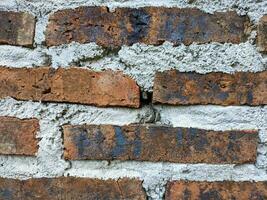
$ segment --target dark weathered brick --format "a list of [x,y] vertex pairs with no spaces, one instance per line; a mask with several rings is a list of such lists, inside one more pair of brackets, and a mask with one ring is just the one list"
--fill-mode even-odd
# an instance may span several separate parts
[[39,131],[39,123],[37,119],[21,119],[10,117],[0,117],[0,154],[4,154],[27,155],[31,155],[31,156],[35,155],[38,149],[36,136],[38,131]]
[[173,42],[175,45],[183,43],[188,45],[194,42],[199,43],[217,42],[226,43],[224,42],[239,43],[246,40],[246,28],[249,24],[248,17],[239,16],[233,11],[222,13],[216,12],[212,15],[196,9],[184,8],[145,7],[136,9],[134,8],[117,8],[114,12],[110,12],[107,7],[81,7],[79,8],[58,11],[51,15],[46,33],[46,43],[48,46],[64,44],[74,41],[82,43],[95,42],[100,45],[107,47],[116,47],[124,45],[131,45],[138,42],[148,44],[158,45],[166,41]]
[[210,182],[178,181],[170,182],[167,185],[165,197],[166,200],[208,200],[262,200],[267,199],[267,182],[235,182],[231,181],[215,182]]
[[129,199],[136,200],[145,200],[146,196],[144,190],[143,190],[141,181],[134,179],[105,180],[92,179],[86,178],[61,177],[59,178],[45,178],[24,180],[20,180],[0,178],[0,199],[9,200],[67,200],[106,200],[110,199],[123,200]]
[[262,17],[259,22],[258,28],[257,43],[260,49],[260,51],[265,52],[267,52],[267,15],[266,15]]
[[263,105],[267,104],[267,72],[250,73],[246,72],[238,72],[234,74],[218,73],[201,74],[193,73],[183,73],[173,70],[169,70],[171,71],[159,72],[155,75],[153,94],[153,103],[159,103],[177,105],[205,104],[226,105]]
[[120,106],[139,107],[140,103],[140,91],[135,81],[120,72],[104,71],[106,72],[96,72],[85,69],[77,68],[72,68],[66,69],[60,68],[56,70],[48,67],[36,68],[8,68],[2,67],[0,70],[0,99],[9,96],[21,100],[48,101],[77,103],[101,106]]
[[224,131],[226,132],[204,130],[191,128],[176,128],[151,125],[147,126],[143,125],[116,126],[110,125],[66,125],[64,128],[64,158],[72,160],[82,160],[86,159],[93,160],[111,160],[116,159],[121,160],[158,161],[162,161],[186,163],[252,163],[256,161],[258,135],[256,131]]
[[33,42],[35,30],[35,17],[30,14],[21,12],[16,12],[0,11],[0,44],[7,44],[14,45],[25,46],[29,47],[33,45]]

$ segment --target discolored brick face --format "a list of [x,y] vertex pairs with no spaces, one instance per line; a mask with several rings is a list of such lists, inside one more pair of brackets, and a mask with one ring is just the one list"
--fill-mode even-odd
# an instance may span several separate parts
[[30,14],[21,12],[16,12],[0,11],[0,44],[5,44],[22,46],[31,47],[33,46],[33,42],[35,30],[35,17]]
[[232,199],[241,200],[262,200],[267,199],[267,182],[235,182],[231,181],[215,182],[205,182],[175,181],[173,182],[169,182],[166,189],[165,200],[224,200],[228,200]]
[[206,104],[225,105],[263,105],[267,104],[267,72],[250,73],[246,72],[238,72],[234,74],[218,73],[201,74],[193,73],[183,73],[173,70],[169,70],[171,71],[159,72],[155,76],[153,92],[153,103],[158,103],[176,105]]
[[260,19],[258,27],[257,44],[259,47],[260,51],[265,52],[267,53],[267,15],[264,16]]
[[242,16],[238,16],[236,12],[231,11],[222,13],[216,12],[213,14],[206,13],[197,9],[185,8],[143,7],[144,8],[117,8],[114,12],[110,12],[107,7],[78,7],[80,8],[57,11],[50,18],[46,33],[46,44],[50,46],[68,43],[75,41],[81,43],[85,43],[94,42],[105,47],[118,47],[124,45],[131,45],[138,42],[147,44],[158,45],[166,41],[172,42],[176,45],[183,43],[188,45],[194,42],[199,43],[219,42],[222,43],[228,42],[235,43],[245,42],[246,38],[246,28],[250,23],[247,17]]
[[37,119],[21,119],[10,117],[0,117],[0,154],[13,155],[21,155],[34,156],[37,152],[38,148],[36,136],[38,131],[39,131],[39,123]]
[[255,163],[257,152],[257,146],[258,136],[257,131],[224,131],[226,132],[204,130],[191,128],[176,128],[152,125],[142,125],[116,126],[110,125],[66,125],[64,128],[64,158],[72,160],[119,160],[158,161],[162,161],[182,163]]
[[141,181],[134,179],[105,180],[103,180],[85,178],[61,177],[59,178],[45,178],[24,180],[20,181],[20,180],[0,178],[0,199],[11,200],[49,200],[106,200],[110,199],[123,200],[127,199],[136,200],[145,200],[146,196],[144,190],[143,190]]
[[0,98],[4,98],[8,96],[21,100],[47,101],[58,102],[64,102],[77,103],[100,106],[121,106],[134,107],[136,108],[140,106],[140,91],[135,81],[119,72],[106,71],[104,72],[96,72],[84,69],[74,68],[65,69],[61,68],[56,70],[48,67],[36,68],[6,68],[2,67],[0,70]]

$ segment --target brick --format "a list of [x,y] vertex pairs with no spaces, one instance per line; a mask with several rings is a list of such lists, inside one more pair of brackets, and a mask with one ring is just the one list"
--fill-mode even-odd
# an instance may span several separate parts
[[50,199],[57,200],[96,200],[119,199],[123,200],[127,199],[140,200],[145,200],[146,196],[144,190],[143,190],[141,181],[134,179],[105,180],[92,179],[86,178],[61,177],[59,178],[45,178],[24,180],[20,180],[0,178],[0,199],[11,200],[30,200],[34,199],[39,200],[46,200]]
[[101,125],[66,125],[63,127],[64,133],[64,155],[65,159],[74,160],[126,160],[149,161],[155,162],[160,161],[187,163],[254,163],[256,159],[257,151],[258,136],[257,131],[225,131],[225,132],[205,130],[190,128],[176,128],[152,125],[131,125],[127,126]]
[[36,119],[21,119],[10,117],[0,117],[0,154],[4,154],[9,155],[9,154],[16,155],[22,155],[33,156],[37,153],[38,147],[38,142],[36,138],[37,133],[39,130],[39,121]]
[[153,91],[153,103],[158,103],[176,105],[208,104],[223,105],[263,105],[267,104],[267,72],[250,73],[246,72],[238,72],[234,74],[218,73],[201,74],[193,73],[181,73],[174,70],[162,72],[156,73]]
[[166,41],[172,42],[176,45],[183,43],[188,45],[194,42],[199,43],[219,42],[223,43],[227,42],[236,43],[244,42],[247,38],[245,33],[250,23],[248,17],[238,16],[236,12],[231,11],[222,13],[216,12],[213,14],[209,14],[197,9],[187,8],[170,8],[158,7],[130,8],[117,8],[114,12],[110,12],[107,7],[78,7],[80,8],[63,10],[55,12],[50,18],[46,33],[46,44],[49,46],[64,44],[74,41],[81,43],[95,42],[105,47],[118,47],[124,45],[131,45],[138,42],[147,44],[158,45]]
[[259,47],[260,51],[265,52],[267,53],[267,15],[266,15],[262,17],[259,22],[258,29],[257,44]]
[[2,67],[0,70],[0,98],[4,98],[8,96],[21,100],[47,101],[58,102],[64,102],[77,103],[100,106],[117,106],[140,107],[140,91],[135,81],[120,72],[104,71],[106,72],[96,72],[85,69],[77,68],[72,68],[66,69],[60,68],[56,70],[48,67],[36,68],[6,68]]
[[241,200],[260,200],[267,199],[267,182],[235,182],[231,181],[215,182],[210,182],[178,181],[169,182],[166,189],[165,200],[177,200],[175,199],[184,200],[194,200],[198,199],[201,200],[228,200],[232,199]]
[[22,46],[31,47],[33,46],[33,42],[35,30],[35,18],[33,15],[26,13],[21,12],[17,12],[1,11],[0,14],[0,44],[5,44]]

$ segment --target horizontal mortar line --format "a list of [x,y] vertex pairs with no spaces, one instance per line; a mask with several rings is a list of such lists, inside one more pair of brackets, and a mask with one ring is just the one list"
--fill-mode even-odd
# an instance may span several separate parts
[[[16,46],[12,45],[4,44],[0,46],[0,51],[6,51],[5,47],[6,48],[9,48],[21,50],[30,51],[34,52],[36,50],[40,50],[47,51],[51,50],[52,52],[54,48],[55,51],[64,50],[65,50],[74,46],[77,46],[75,50],[79,49],[79,47],[86,47],[91,44],[91,45],[95,45],[104,50],[107,48],[93,42],[84,43],[80,43],[77,41],[72,41],[74,42],[52,46],[47,46],[41,45],[37,47],[39,48],[29,48],[21,46]],[[241,46],[248,43],[252,46],[256,48],[257,48],[257,46],[247,41],[238,43],[225,42],[225,43],[214,42],[202,43],[193,43],[189,45],[185,45],[184,43],[178,44],[180,45],[175,45],[174,43],[167,41],[165,42],[168,43],[172,45],[172,48],[179,48],[180,46],[184,48],[185,47],[196,46],[203,47],[201,46],[206,46],[217,45],[223,47],[228,45],[235,46]],[[164,46],[164,43],[159,45],[147,44],[138,42],[131,45],[124,45],[120,47],[126,47],[130,48],[137,44],[141,44],[145,46],[152,47],[157,47]],[[258,51],[259,55],[263,55],[259,52]]]
[[[263,126],[257,126],[259,125],[252,123],[257,121],[259,119],[251,120],[249,123],[248,121],[240,123],[240,125],[244,124],[245,123],[250,125],[250,129],[249,127],[246,127],[237,129],[229,128],[228,130],[226,126],[226,128],[218,129],[218,123],[222,123],[220,122],[224,119],[223,118],[217,119],[219,120],[214,119],[214,121],[205,124],[206,120],[207,119],[203,119],[203,122],[198,120],[198,124],[199,125],[195,126],[189,122],[186,125],[178,120],[172,119],[172,117],[166,118],[164,118],[164,120],[173,121],[178,121],[173,124],[167,124],[166,125],[164,121],[159,121],[152,123],[148,123],[138,122],[138,120],[139,119],[121,123],[117,121],[113,117],[113,121],[107,119],[105,119],[104,115],[103,117],[95,119],[79,120],[75,117],[67,117],[66,121],[70,121],[71,122],[66,122],[59,125],[56,123],[52,122],[53,120],[50,121],[52,126],[55,127],[60,127],[64,125],[83,125],[88,124],[88,125],[92,124],[99,125],[103,125],[107,124],[111,125],[120,126],[134,124],[139,124],[143,126],[155,125],[157,126],[176,127],[193,128],[204,129],[209,130],[209,128],[206,128],[207,126],[217,128],[214,130],[222,131],[255,129],[261,131],[261,130],[265,131],[267,127]],[[13,117],[19,118],[22,119],[28,119],[35,118],[39,120],[40,128],[42,131],[42,124],[41,124],[44,119],[47,125],[48,120],[43,118],[39,116],[25,116],[23,113],[19,114],[10,114],[9,110],[7,113],[6,113],[0,109],[0,116]],[[194,117],[201,116],[201,114],[184,114],[189,116],[193,119]],[[126,111],[116,113],[113,114],[115,115],[120,114],[124,114],[123,112],[126,114],[129,114],[129,110],[124,110]],[[238,119],[235,115],[233,118],[227,118],[228,121],[232,121],[231,119],[238,121],[239,117]],[[176,111],[171,113],[178,113],[181,111],[177,110]],[[256,113],[254,111],[254,114],[259,114],[262,112],[260,111]],[[91,114],[92,113],[87,113],[90,118]],[[86,113],[80,112],[80,114],[85,114],[86,117]],[[136,112],[136,115],[140,114],[140,112]],[[64,117],[59,117],[59,119],[64,119]],[[236,124],[238,125],[237,122],[230,122]],[[38,131],[40,135],[43,132],[39,131]],[[240,119],[242,121],[246,121],[241,118]],[[45,112],[49,113],[49,111],[45,111]],[[228,122],[224,122],[225,125]],[[204,124],[202,126],[201,123],[203,123]],[[194,110],[194,111],[198,111],[199,110]],[[216,111],[213,112],[216,113]],[[109,114],[108,111],[107,114]],[[266,115],[267,117],[267,112]],[[74,122],[77,121],[79,122]],[[178,124],[181,123],[180,125]],[[48,126],[43,126],[46,127]]]
[[[83,114],[89,117],[89,119],[81,120],[76,117],[67,117],[66,120],[71,122],[65,122],[60,125],[57,123],[51,121],[51,126],[61,126],[65,124],[77,125],[88,124],[100,124],[123,125],[127,125],[133,123],[138,123],[138,114],[144,113],[145,114],[147,107],[143,107],[140,109],[118,108],[101,108],[97,107],[87,106],[76,104],[75,105],[71,104],[62,103],[69,106],[65,109],[77,110],[78,109],[80,110],[79,115]],[[208,110],[213,110],[208,112],[210,115],[218,113],[218,114],[222,115],[222,114],[230,111],[233,117],[231,118],[227,117],[227,121],[235,124],[239,123],[244,124],[249,125],[250,129],[265,130],[267,127],[261,126],[259,124],[255,124],[260,117],[265,115],[267,119],[267,106],[263,107],[235,106],[224,107],[212,105],[208,106],[202,105],[204,106],[189,106],[177,107],[171,106],[172,110],[171,113],[173,114],[177,113],[187,115],[191,118],[200,116]],[[221,117],[217,119],[218,120],[214,119],[206,124],[205,118],[203,122],[199,121],[197,126],[192,126],[191,122],[186,125],[166,125],[162,120],[158,125],[174,127],[191,127],[207,129],[206,126],[213,127],[217,130],[225,131],[228,130],[233,130],[233,128],[218,128],[218,124],[225,118]],[[42,121],[47,122],[44,118],[37,115],[25,115],[23,108],[19,114],[15,108],[15,114],[11,114],[12,110],[9,109],[5,111],[5,104],[3,109],[1,109],[1,103],[5,101],[0,100],[0,116],[7,116],[21,118],[36,118],[40,120],[41,129],[42,131]],[[102,116],[95,119],[95,115],[90,118],[92,112],[103,111],[112,116],[125,113],[126,114],[132,114],[133,116],[129,121],[121,123],[115,119],[110,120],[105,118],[105,115],[101,114]],[[260,115],[254,119],[248,122],[246,118],[238,117],[242,115],[242,110],[244,113],[251,112],[255,116]],[[28,106],[24,109],[27,109],[35,104],[42,106],[42,103],[34,102],[30,102],[33,104],[28,105],[29,101],[15,101],[23,104],[18,108],[22,108],[25,103]],[[50,103],[46,103],[41,110],[48,109],[48,111],[42,111],[45,116],[49,117],[49,106],[45,106]],[[51,103],[51,109],[57,110],[57,106],[61,108],[61,102],[60,104]],[[165,111],[169,111],[169,107],[164,107],[161,109],[157,108],[159,113],[163,113]],[[170,116],[165,119],[171,120],[175,120],[179,124],[180,122]],[[200,114],[186,113],[190,111],[198,112]],[[84,111],[81,109],[87,109],[92,107],[92,110]],[[248,129],[246,126],[240,130]],[[149,123],[144,124],[140,123],[144,125],[149,125]],[[68,115],[73,114],[70,111]],[[39,136],[43,133],[39,132]],[[239,109],[235,111],[233,109]],[[64,119],[64,116],[60,118]]]
[[[62,161],[70,162],[72,165],[84,165],[84,168],[92,170],[92,169],[97,170],[101,169],[102,170],[119,170],[124,168],[125,169],[132,169],[133,171],[146,170],[148,170],[144,167],[156,166],[161,168],[157,170],[165,169],[164,168],[169,170],[167,171],[171,171],[173,168],[178,167],[200,167],[205,166],[213,168],[222,168],[226,167],[231,168],[234,170],[235,167],[239,168],[246,167],[254,167],[257,169],[254,164],[220,164],[198,163],[193,164],[183,163],[163,162],[161,161],[157,162],[145,161],[141,161],[129,160],[125,161],[115,160],[110,161],[106,160],[66,160],[62,159]],[[17,165],[20,161],[22,165],[27,165],[29,161],[30,162],[34,162],[33,165],[36,166],[36,162],[38,161],[38,157],[43,157],[41,156],[29,156],[7,155],[0,155],[0,161],[3,165],[3,166],[12,164],[16,164]],[[96,164],[101,164],[101,166],[97,167],[90,167],[90,165],[98,165]],[[64,171],[70,171],[74,169],[74,170],[76,170],[72,167]],[[139,166],[142,165],[144,166],[141,168],[136,168],[136,166]],[[81,168],[77,168],[78,171]],[[17,166],[20,167],[20,165]]]
[[[80,44],[76,42],[66,45],[62,45],[49,49],[45,47],[38,47],[34,49],[29,49],[21,47],[16,46],[6,45],[0,46],[0,51],[3,55],[2,63],[4,63],[5,67],[16,68],[20,68],[24,67],[29,68],[33,68],[47,66],[49,65],[45,64],[38,64],[36,60],[32,61],[27,61],[27,65],[23,63],[27,57],[32,58],[30,57],[39,56],[45,63],[47,58],[51,58],[52,62],[58,63],[60,56],[55,56],[59,50],[63,52],[61,53],[66,53],[67,51],[74,52],[73,49],[78,50],[82,50],[89,45],[97,45],[93,43]],[[248,72],[264,71],[266,70],[263,66],[264,61],[263,60],[265,58],[262,58],[262,67],[261,65],[252,67],[248,66],[246,68],[242,67],[241,70],[237,68],[232,68],[220,70],[220,69],[213,70],[213,72],[219,72],[232,73],[241,71]],[[231,44],[231,43],[224,44],[212,43],[208,43],[206,44],[192,44],[185,47],[190,49],[190,46],[197,47],[208,47],[214,45],[220,45],[216,47],[223,49],[233,48],[240,49],[244,48],[241,46],[248,43]],[[56,68],[60,67],[65,68],[74,66],[71,61],[67,64],[63,64],[62,66],[58,65],[54,66],[49,64],[52,68]],[[90,64],[88,65],[85,61],[80,68],[91,69],[89,70],[99,71],[103,69],[99,69],[95,68],[90,68]],[[20,58],[24,51],[26,57],[21,60],[15,61],[13,65],[12,61],[17,54]],[[79,60],[84,60],[84,55],[77,55],[72,58],[75,62],[79,62]],[[256,56],[262,57],[261,53],[256,51],[256,45],[250,47],[255,48],[255,55],[250,56],[250,58],[254,58]],[[94,52],[94,48],[99,47],[103,51],[105,50],[99,45],[92,47]],[[169,48],[174,49],[184,48],[184,46],[180,47],[181,46],[179,46]],[[191,68],[188,70],[185,68],[184,72],[189,71],[191,72],[193,70]],[[129,50],[133,47],[129,45],[125,51]],[[12,55],[6,55],[8,51],[12,51]],[[100,56],[101,57],[99,61],[106,58],[104,54],[104,56]],[[194,71],[198,72],[200,70],[204,70],[196,68]],[[161,45],[157,46],[153,46],[156,48],[165,45]],[[87,56],[91,59],[95,59],[89,55]],[[112,69],[108,67],[104,67],[104,69]],[[149,47],[153,45],[144,45]],[[120,51],[125,52],[122,48]],[[119,58],[119,54],[115,56]],[[178,63],[180,59],[176,59]],[[205,73],[209,73],[212,71],[209,71]],[[198,52],[197,48],[195,51]],[[97,53],[96,57],[99,56]],[[214,50],[209,50],[212,52]],[[124,71],[123,69],[119,71]],[[203,74],[205,72],[200,72]],[[19,64],[21,61],[21,65]]]
[[[246,180],[253,181],[253,180],[260,181],[267,181],[267,175],[264,169],[257,169],[254,165],[250,164],[243,165],[239,165],[236,170],[235,165],[222,165],[200,164],[181,164],[159,163],[142,163],[135,161],[126,161],[128,162],[112,164],[110,167],[99,166],[99,168],[93,167],[86,165],[82,167],[72,168],[63,171],[63,175],[62,174],[56,175],[51,175],[47,174],[41,177],[48,177],[50,178],[64,176],[84,177],[88,178],[115,179],[127,177],[145,179],[144,174],[148,173],[155,176],[158,174],[165,173],[165,175],[159,177],[167,177],[173,180],[183,179],[190,180],[204,180],[217,181],[221,180],[248,181]],[[16,169],[14,168],[8,172],[14,174],[14,177],[5,173],[0,171],[0,177],[8,177],[19,178],[16,173]],[[41,176],[35,173],[33,174],[26,174],[29,172],[27,170],[23,176],[23,177],[32,178],[38,178]],[[88,163],[93,165],[98,164],[98,162],[93,161]],[[252,173],[248,173],[247,171],[251,171],[251,167],[253,169]],[[209,175],[209,178],[205,178],[209,174],[214,174],[211,176]],[[14,164],[19,165],[19,162],[14,162]],[[19,174],[23,173],[23,171],[19,170]],[[196,178],[189,177],[196,175]],[[100,164],[104,161],[100,161],[99,160]],[[226,174],[220,174],[224,172]],[[246,170],[244,174],[243,173]]]

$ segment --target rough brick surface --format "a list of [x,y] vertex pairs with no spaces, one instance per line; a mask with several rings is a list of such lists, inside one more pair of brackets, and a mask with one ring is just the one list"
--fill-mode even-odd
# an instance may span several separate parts
[[39,123],[37,119],[21,119],[9,117],[0,117],[0,154],[4,154],[25,155],[31,155],[31,156],[35,155],[38,149],[36,136],[38,131],[39,131]]
[[177,105],[204,104],[229,105],[262,105],[267,104],[267,72],[255,73],[239,72],[234,74],[216,73],[203,74],[191,73],[181,73],[174,70],[156,73],[153,92],[153,103],[159,103]]
[[20,12],[13,12],[1,11],[0,14],[0,44],[5,44],[14,45],[25,46],[29,47],[33,45],[33,42],[35,30],[35,18],[31,14]]
[[125,45],[131,45],[138,42],[156,45],[161,44],[165,41],[173,42],[175,45],[183,43],[188,45],[194,42],[199,43],[218,42],[225,43],[223,42],[239,43],[245,41],[246,37],[245,33],[246,27],[249,23],[248,18],[239,16],[234,12],[230,12],[209,14],[199,10],[186,8],[182,9],[176,8],[152,7],[148,7],[136,9],[132,8],[117,8],[114,12],[110,12],[107,7],[81,7],[76,9],[62,10],[55,13],[50,17],[48,27],[46,33],[46,43],[48,46],[64,44],[74,41],[82,43],[95,42],[100,45],[107,47],[115,47]]
[[140,103],[140,94],[139,87],[137,86],[135,81],[119,72],[106,71],[104,72],[94,72],[89,70],[76,68],[65,69],[61,68],[56,70],[48,67],[31,69],[23,68],[18,69],[12,68],[6,68],[2,67],[0,70],[0,99],[9,96],[22,100],[46,101],[65,102],[77,103],[101,106],[120,106],[139,107]]
[[228,200],[232,199],[241,200],[260,200],[267,199],[267,182],[232,182],[228,181],[218,182],[194,182],[178,181],[176,182],[171,182],[167,184],[166,192],[165,197],[166,200],[197,200],[195,199],[204,200]]
[[79,200],[105,200],[110,199],[123,200],[127,199],[140,200],[145,200],[146,196],[144,191],[142,187],[141,181],[134,179],[107,180],[103,180],[82,178],[74,178],[70,177],[66,178],[62,177],[60,178],[51,178],[31,179],[22,181],[18,180],[0,178],[0,199],[11,200],[34,200]]
[[188,128],[176,128],[151,125],[150,126],[136,125],[122,126],[122,127],[110,125],[66,125],[64,128],[64,145],[65,149],[64,156],[66,159],[77,160],[89,159],[94,160],[111,160],[115,159],[122,160],[159,161],[164,161],[186,163],[247,163],[251,163],[255,162],[257,151],[257,141],[258,135],[256,131],[232,131],[220,132]]
[[267,52],[267,15],[263,16],[259,22],[258,29],[258,31],[257,42],[260,49],[260,51]]

